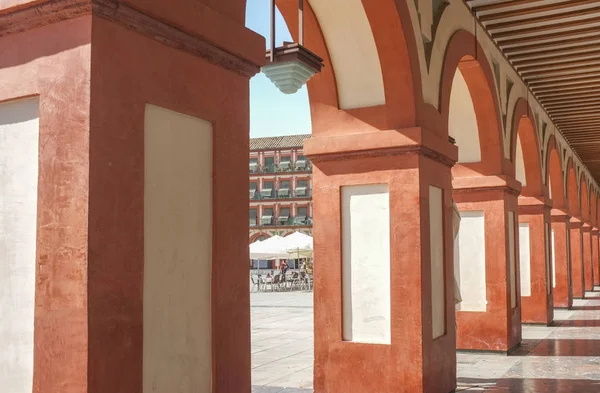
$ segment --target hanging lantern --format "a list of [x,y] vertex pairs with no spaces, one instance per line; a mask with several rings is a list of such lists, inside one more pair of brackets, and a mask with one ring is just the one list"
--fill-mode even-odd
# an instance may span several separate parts
[[282,47],[275,48],[275,0],[271,0],[271,49],[266,53],[267,59],[267,64],[260,69],[284,94],[292,94],[298,91],[311,77],[320,72],[323,66],[323,61],[320,57],[308,50],[303,45],[303,0],[299,0],[299,43],[284,42]]

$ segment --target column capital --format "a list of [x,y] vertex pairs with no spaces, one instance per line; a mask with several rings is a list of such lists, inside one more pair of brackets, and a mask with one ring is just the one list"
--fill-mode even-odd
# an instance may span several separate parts
[[598,235],[599,231],[600,230],[596,227],[592,227],[591,231],[592,235]]
[[577,217],[570,217],[569,222],[570,223],[569,226],[570,229],[581,229],[583,225],[581,218]]
[[500,191],[515,195],[519,195],[521,188],[521,184],[515,179],[511,177],[503,175],[494,175],[490,176],[464,177],[458,177],[453,180],[453,190],[454,194],[475,193],[479,192]]
[[519,210],[519,214],[543,214],[546,212],[551,210],[551,201],[548,197],[544,196],[538,196],[534,197],[526,196],[519,196],[518,199]]
[[[147,10],[134,8],[119,0],[46,0],[38,1],[16,0],[8,7],[0,5],[0,37],[37,28],[58,22],[85,16],[92,15],[113,22],[163,44],[186,52],[211,63],[249,78],[258,73],[265,61],[264,39],[244,26],[201,4],[193,10],[182,9],[179,14],[189,14],[193,11],[196,17],[217,22],[193,24],[191,18],[172,13],[168,16],[161,15],[161,19],[151,16],[160,13],[152,13],[150,4]],[[225,29],[231,32],[230,36],[238,38],[236,40],[224,39],[223,34]]]
[[389,156],[421,155],[438,162],[448,167],[452,167],[458,159],[458,148],[427,129],[420,127],[397,129],[314,137],[306,141],[303,149],[304,153],[314,164],[351,159]]
[[583,222],[582,225],[582,231],[588,233],[586,232],[591,232],[592,227],[591,226],[589,223],[585,222]]

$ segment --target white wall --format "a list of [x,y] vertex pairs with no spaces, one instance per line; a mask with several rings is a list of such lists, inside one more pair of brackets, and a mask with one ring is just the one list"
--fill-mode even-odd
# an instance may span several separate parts
[[429,190],[430,238],[430,264],[431,268],[432,314],[433,339],[443,336],[446,330],[445,317],[445,293],[444,270],[444,243],[443,190],[430,185]]
[[519,223],[519,234],[520,268],[521,294],[522,297],[527,297],[531,296],[531,276],[530,272],[531,268],[530,253],[530,231],[528,223]]
[[144,262],[143,325],[144,329],[143,348],[143,393],[191,393],[212,391],[211,304],[212,228],[212,126],[210,122],[147,104],[145,115]]
[[554,229],[551,229],[551,238],[552,256],[551,260],[552,264],[552,283],[554,289],[556,286],[556,276],[555,249],[555,233]]
[[458,243],[455,253],[455,265],[459,266],[459,284],[461,293],[462,301],[458,309],[462,311],[485,312],[487,307],[486,292],[486,278],[485,259],[486,255],[485,238],[484,211],[471,211],[469,212],[461,212],[461,218],[460,227],[457,239]]
[[554,268],[551,266],[550,255],[551,250],[550,249],[550,236],[551,231],[549,223],[545,223],[545,256],[546,274],[547,294],[549,295],[552,291],[552,286],[551,281],[552,277],[551,275],[551,271]]
[[458,163],[468,163],[481,161],[481,155],[480,144],[477,121],[472,99],[466,82],[460,70],[457,70],[454,77],[451,92],[449,107],[449,135],[455,139],[459,152]]
[[509,246],[508,250],[509,254],[509,287],[511,304],[511,308],[516,308],[517,304],[517,297],[516,274],[515,255],[516,251],[515,242],[515,212],[509,211],[507,216],[508,222],[508,226]]
[[372,185],[348,186],[342,187],[342,249],[343,325],[343,340],[364,343],[391,344],[390,255],[390,216],[388,188],[386,184]]
[[516,171],[516,178],[523,186],[527,186],[526,178],[526,174],[525,169],[523,152],[521,143],[519,135],[517,135],[516,158],[515,156],[516,162],[515,161]]
[[36,239],[39,147],[39,100],[37,97],[0,104],[0,391],[9,393],[31,393],[33,388],[34,310],[35,303]]

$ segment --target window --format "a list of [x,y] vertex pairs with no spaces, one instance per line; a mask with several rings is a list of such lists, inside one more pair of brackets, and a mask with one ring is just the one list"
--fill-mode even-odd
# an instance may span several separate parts
[[280,156],[279,170],[284,171],[289,170],[291,167],[291,157],[289,156],[282,156],[281,158]]
[[306,197],[308,194],[308,189],[307,185],[308,181],[306,180],[298,180],[297,183],[295,193],[297,197]]
[[268,172],[273,172],[274,169],[275,159],[274,157],[265,157],[264,160],[265,170]]
[[264,225],[272,225],[273,223],[273,208],[265,208],[264,207],[263,212],[261,219],[261,224]]
[[250,172],[257,172],[258,168],[258,158],[250,158],[249,162],[249,166]]
[[290,208],[288,207],[281,207],[279,212],[279,216],[278,220],[280,224],[285,224],[289,221],[290,213]]
[[251,208],[249,211],[249,222],[250,226],[256,226],[257,224],[257,209],[255,208]]
[[296,161],[295,166],[297,170],[303,170],[307,168],[308,164],[306,157],[303,155],[299,154]]
[[263,185],[261,192],[261,196],[264,198],[271,198],[273,197],[273,193],[274,183],[273,181],[265,181],[264,180]]
[[250,182],[249,193],[250,199],[255,199],[256,197],[256,191],[258,187],[257,186],[257,182],[253,181],[254,182]]
[[281,180],[279,184],[278,195],[278,197],[283,198],[288,198],[290,195],[290,181],[288,180]]
[[306,223],[308,212],[308,208],[306,207],[298,207],[296,216],[295,220],[296,224],[302,224]]

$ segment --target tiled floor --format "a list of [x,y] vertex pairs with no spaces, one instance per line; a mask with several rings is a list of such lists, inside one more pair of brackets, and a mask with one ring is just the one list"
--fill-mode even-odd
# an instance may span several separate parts
[[[458,353],[458,392],[517,393],[600,393],[600,287],[596,292],[588,293],[586,300],[576,300],[572,310],[555,310],[555,327],[523,326],[523,345],[510,356],[491,354]],[[312,333],[312,293],[252,293],[251,297],[252,305],[252,365],[253,393],[312,393],[313,338]]]

